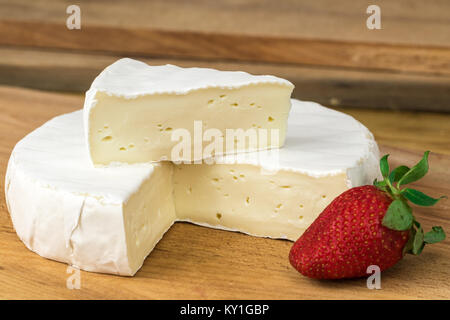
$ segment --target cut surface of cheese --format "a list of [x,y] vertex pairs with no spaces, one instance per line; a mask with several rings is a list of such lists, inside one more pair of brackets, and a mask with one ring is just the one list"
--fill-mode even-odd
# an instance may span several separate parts
[[54,118],[22,139],[15,147],[9,160],[5,185],[7,205],[17,234],[29,249],[45,257],[70,264],[89,271],[126,275],[135,274],[153,248],[175,221],[186,221],[221,229],[238,231],[257,236],[296,240],[322,210],[340,193],[351,187],[369,183],[378,175],[378,148],[370,132],[362,125],[351,117],[313,103],[292,100],[293,109],[290,117],[286,145],[280,149],[246,153],[244,158],[231,156],[217,157],[215,164],[173,164],[169,162],[136,164],[96,168],[92,166],[84,142],[82,112],[79,111]]
[[[119,60],[105,69],[94,81],[86,94],[85,105],[85,128],[90,155],[94,164],[103,165],[115,162],[135,163],[164,160],[176,160],[183,161],[200,160],[208,156],[194,151],[194,144],[191,140],[189,151],[181,152],[172,152],[181,139],[172,140],[173,131],[179,129],[187,130],[192,140],[196,137],[203,147],[211,143],[203,140],[203,133],[209,129],[219,130],[224,136],[226,129],[254,130],[258,138],[258,129],[277,130],[277,136],[268,135],[267,139],[249,139],[243,143],[227,147],[225,139],[221,143],[222,147],[215,154],[232,154],[237,152],[268,149],[284,145],[287,120],[291,104],[289,99],[294,87],[289,81],[272,76],[256,76],[243,72],[229,72],[200,68],[182,68],[171,65],[153,66],[131,59],[126,58]],[[196,128],[194,121],[198,122]]]

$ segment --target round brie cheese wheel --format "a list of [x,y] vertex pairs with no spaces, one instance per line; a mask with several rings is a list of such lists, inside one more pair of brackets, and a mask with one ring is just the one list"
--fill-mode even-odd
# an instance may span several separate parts
[[379,174],[378,164],[379,152],[373,136],[367,128],[350,116],[313,103],[293,99],[288,124],[287,139],[284,148],[249,153],[241,157],[228,156],[217,158],[214,164],[174,164],[167,162],[94,167],[89,158],[84,136],[82,110],[56,117],[26,136],[15,146],[8,164],[5,187],[7,205],[18,236],[29,249],[44,257],[66,263],[88,271],[127,275],[134,275],[142,265],[146,257],[174,222],[187,221],[220,229],[238,231],[257,236],[296,240],[328,204],[340,193],[352,187],[371,183]]

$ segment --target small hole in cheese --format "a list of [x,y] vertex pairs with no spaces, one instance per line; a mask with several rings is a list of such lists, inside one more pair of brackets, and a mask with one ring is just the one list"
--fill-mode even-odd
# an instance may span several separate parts
[[234,107],[238,107],[238,103],[232,103],[231,106]]
[[111,141],[112,140],[112,136],[106,136],[102,138],[102,141]]
[[119,150],[122,151],[126,151],[126,148],[124,147],[120,147]]
[[220,213],[216,213],[217,220],[218,218],[220,220],[222,218],[222,214]]
[[274,118],[270,116],[269,115],[268,120],[269,122],[273,122],[274,120]]

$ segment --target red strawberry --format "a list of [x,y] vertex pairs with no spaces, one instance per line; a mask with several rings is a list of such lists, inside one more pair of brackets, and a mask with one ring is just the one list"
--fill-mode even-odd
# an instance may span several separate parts
[[346,191],[334,199],[296,242],[291,249],[289,259],[292,266],[305,276],[318,279],[333,279],[350,278],[367,276],[367,266],[376,265],[383,271],[397,263],[405,253],[420,254],[425,244],[438,242],[445,239],[445,234],[441,227],[434,227],[425,236],[419,223],[415,220],[407,200],[419,205],[428,206],[435,204],[439,199],[432,198],[419,191],[408,188],[399,188],[403,185],[417,180],[424,176],[428,170],[428,151],[418,164],[410,169],[405,166],[400,166],[389,173],[388,154],[380,160],[380,167],[384,180],[380,182],[374,180],[374,186],[370,185],[352,188]]

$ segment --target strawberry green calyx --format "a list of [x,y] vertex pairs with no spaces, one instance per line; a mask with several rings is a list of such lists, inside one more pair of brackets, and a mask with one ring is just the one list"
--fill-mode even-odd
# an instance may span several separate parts
[[429,151],[425,151],[423,158],[412,168],[405,166],[400,166],[390,171],[388,160],[388,155],[383,156],[380,161],[380,170],[383,177],[382,181],[375,180],[373,184],[381,190],[389,194],[393,200],[388,209],[381,223],[387,228],[399,231],[410,231],[410,237],[404,248],[403,252],[417,255],[421,253],[425,245],[443,241],[445,238],[445,233],[441,226],[434,226],[431,231],[424,234],[423,230],[419,222],[415,219],[411,208],[407,201],[420,206],[431,206],[447,196],[442,196],[436,199],[429,196],[420,191],[402,186],[416,181],[425,176],[429,169],[428,160]]

